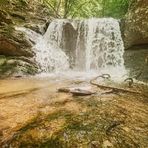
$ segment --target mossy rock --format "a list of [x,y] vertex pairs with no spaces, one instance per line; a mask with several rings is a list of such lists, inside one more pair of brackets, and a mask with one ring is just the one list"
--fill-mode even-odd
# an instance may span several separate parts
[[[32,56],[33,58],[35,54],[32,48],[32,43],[26,38],[25,34],[19,31],[15,30],[16,25],[17,26],[25,26],[39,33],[43,34],[44,32],[43,27],[42,27],[46,22],[46,21],[50,19],[50,15],[48,9],[46,9],[45,5],[42,4],[40,0],[31,1],[29,0],[0,0],[0,55],[5,55],[1,57],[0,58],[0,77],[3,77],[12,76],[15,74],[20,73],[24,75],[33,75],[37,73],[38,71],[38,67],[34,61],[29,59],[33,59]],[[32,24],[36,24],[37,25],[32,25]]]
[[6,57],[2,55],[0,57],[0,78],[3,78],[19,74],[24,75],[35,75],[38,71],[38,67],[35,62],[34,62],[29,59],[24,58],[26,57]]
[[0,55],[0,66],[3,66],[6,62],[6,57],[2,55]]
[[7,65],[16,65],[17,64],[16,60],[12,59],[8,60],[7,61]]

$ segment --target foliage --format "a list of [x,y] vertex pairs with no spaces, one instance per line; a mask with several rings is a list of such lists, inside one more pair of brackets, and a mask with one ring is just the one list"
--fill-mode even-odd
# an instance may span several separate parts
[[42,2],[48,6],[51,12],[51,14],[58,18],[79,18],[98,17],[109,17],[120,18],[124,16],[127,11],[129,4],[130,0],[80,0],[82,1],[78,0],[41,0]]

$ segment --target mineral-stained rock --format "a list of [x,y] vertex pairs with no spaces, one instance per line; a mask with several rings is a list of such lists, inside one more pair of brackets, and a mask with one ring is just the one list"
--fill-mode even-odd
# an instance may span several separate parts
[[148,44],[148,0],[133,0],[129,9],[128,13],[127,13],[124,25],[124,31],[123,35],[125,44],[125,47],[128,48],[134,45],[137,45]]

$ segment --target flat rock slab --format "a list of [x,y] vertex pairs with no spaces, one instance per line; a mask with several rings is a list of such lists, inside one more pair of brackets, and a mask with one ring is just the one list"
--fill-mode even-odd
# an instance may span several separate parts
[[90,88],[84,88],[86,87],[82,88],[84,87],[80,88],[82,87],[78,88],[80,87],[75,88],[77,87],[72,88],[64,87],[63,88],[59,88],[58,91],[58,92],[71,93],[76,96],[82,96],[91,95],[97,93],[94,91],[90,90]]
[[76,89],[69,92],[76,96],[85,96],[95,94],[96,92],[90,90]]

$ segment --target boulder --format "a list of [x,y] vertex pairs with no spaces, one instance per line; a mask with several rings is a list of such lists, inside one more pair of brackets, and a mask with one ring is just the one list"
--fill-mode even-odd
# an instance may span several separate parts
[[35,62],[34,63],[31,59],[30,61],[30,58],[22,57],[10,57],[0,56],[0,78],[2,78],[10,76],[21,75],[19,74],[23,75],[27,75],[29,74],[33,75],[37,73],[38,71],[38,67]]
[[[25,47],[20,45],[22,44],[19,44],[19,43],[15,41],[2,36],[0,36],[0,53],[1,55],[12,56],[24,56],[31,57],[33,56],[33,52],[30,51],[24,48]],[[29,48],[30,45],[29,45],[27,41],[26,40],[26,44],[25,46]],[[31,47],[30,48],[31,50]]]

